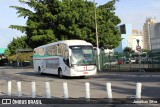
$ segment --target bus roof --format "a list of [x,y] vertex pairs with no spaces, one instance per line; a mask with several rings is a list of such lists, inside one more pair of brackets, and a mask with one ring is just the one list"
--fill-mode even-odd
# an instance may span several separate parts
[[[91,45],[92,47],[92,44],[83,40],[65,40],[61,41],[55,42],[45,45],[39,46],[40,47],[44,47],[58,44],[62,44],[63,43],[67,45],[67,46],[80,45]],[[37,46],[37,48],[38,48],[38,47]]]
[[63,40],[65,41],[60,41],[57,43],[63,43],[69,46],[76,45],[92,45],[92,44],[83,40]]

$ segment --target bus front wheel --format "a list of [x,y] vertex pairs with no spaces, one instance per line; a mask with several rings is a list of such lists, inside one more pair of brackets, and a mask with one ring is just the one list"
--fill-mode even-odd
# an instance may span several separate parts
[[58,74],[59,78],[63,78],[63,74],[61,68],[58,69]]

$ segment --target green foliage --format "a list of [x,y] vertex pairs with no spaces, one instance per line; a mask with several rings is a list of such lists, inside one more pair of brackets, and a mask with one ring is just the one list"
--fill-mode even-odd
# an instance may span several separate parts
[[115,2],[118,0],[113,0],[103,5],[98,7],[97,11],[99,12],[97,14],[98,18],[97,16],[98,22],[98,30],[99,34],[100,46],[101,47],[112,49],[118,46],[121,40],[120,34],[117,28],[116,29],[116,24],[117,26],[120,22],[120,19],[116,16],[114,10],[115,12]]
[[7,58],[11,61],[31,61],[32,59],[32,57],[33,53],[31,52],[29,53],[19,53],[12,55],[11,55]]
[[9,56],[9,55],[13,55],[16,54],[16,50],[19,49],[29,49],[29,46],[26,44],[27,36],[20,36],[22,37],[12,38],[14,39],[10,42],[12,43],[9,43],[8,48],[5,53],[5,54]]
[[26,30],[26,27],[24,26],[14,25],[10,25],[9,28],[16,29],[22,32],[23,34]]
[[132,48],[128,47],[124,48],[123,52],[126,53],[134,53],[134,50]]
[[17,57],[15,53],[14,55],[10,55],[8,58],[8,60],[12,61],[16,61],[17,59]]
[[[25,26],[11,25],[10,28],[16,29],[26,33],[27,37],[27,43],[29,47],[34,48],[41,45],[60,40],[73,39],[80,39],[85,40],[92,43],[95,47],[96,46],[95,23],[95,18],[94,3],[90,1],[84,0],[27,0],[29,1],[18,0],[23,4],[29,5],[28,6],[32,9],[27,9],[23,7],[14,6],[10,6],[16,9],[19,17],[21,17],[28,18]],[[97,15],[97,21],[98,29],[99,41],[100,47],[112,49],[118,46],[121,40],[120,34],[116,27],[120,22],[120,20],[115,14],[115,6],[114,6],[117,1],[118,0],[111,0],[111,1],[103,5],[96,7]]]
[[11,53],[9,49],[6,49],[4,53],[4,54],[7,58],[10,54],[11,56]]
[[147,49],[142,49],[142,52],[146,52],[149,53],[151,51]]
[[17,53],[16,50],[21,49],[29,49],[29,46],[26,44],[27,36],[20,36],[22,37],[13,38],[13,39],[8,46],[8,47],[5,51],[5,53],[4,53],[7,58],[11,61],[18,61],[16,60],[21,61],[31,61],[31,59],[32,53]]
[[31,61],[33,53],[31,52],[29,53],[18,53],[17,56],[17,60],[20,61]]

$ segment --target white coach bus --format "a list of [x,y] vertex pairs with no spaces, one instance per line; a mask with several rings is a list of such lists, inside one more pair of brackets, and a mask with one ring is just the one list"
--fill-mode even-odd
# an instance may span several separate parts
[[88,42],[81,40],[63,40],[65,41],[60,41],[37,47],[37,48],[34,49],[33,61],[34,65],[34,71],[35,71],[39,74],[46,73],[51,74],[55,74],[59,76],[61,78],[64,76],[80,76],[84,77],[87,76],[94,75],[97,73],[97,69],[95,60],[94,51],[92,44]]

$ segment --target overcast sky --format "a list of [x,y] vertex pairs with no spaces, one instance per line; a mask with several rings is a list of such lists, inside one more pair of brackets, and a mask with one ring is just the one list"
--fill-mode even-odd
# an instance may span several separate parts
[[[133,29],[143,30],[142,29],[143,25],[146,19],[146,17],[155,17],[159,22],[160,18],[160,0],[118,0],[120,1],[116,3],[116,15],[118,15],[121,20],[121,24],[128,23],[128,24],[132,24]],[[11,25],[25,25],[26,20],[22,18],[18,18],[16,12],[16,10],[12,8],[9,8],[9,6],[24,6],[17,1],[19,0],[0,0],[0,8],[1,6],[0,13],[0,48],[6,48],[8,44],[12,41],[13,37],[16,37],[24,35],[20,32],[14,29],[7,28]],[[97,5],[101,5],[108,2],[110,0],[94,0],[99,4]],[[93,0],[89,0],[91,1]]]

